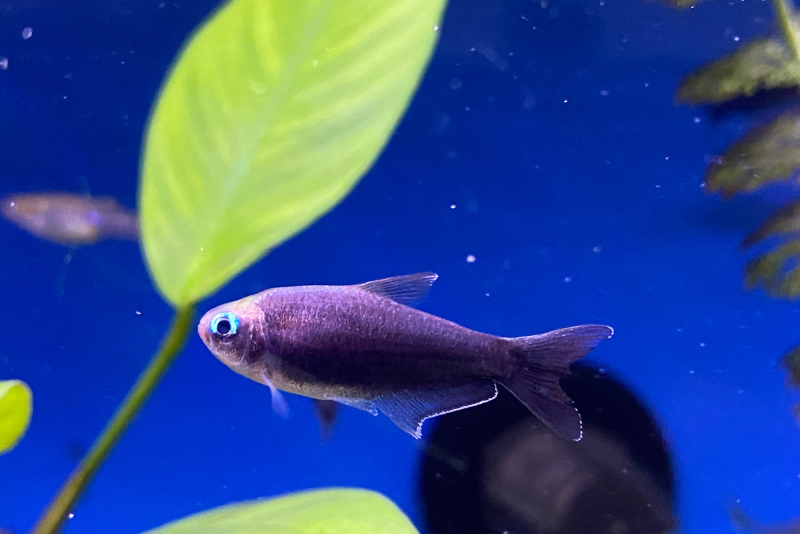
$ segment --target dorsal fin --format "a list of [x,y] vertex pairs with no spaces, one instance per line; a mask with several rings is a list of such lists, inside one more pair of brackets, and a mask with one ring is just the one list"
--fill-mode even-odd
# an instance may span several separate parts
[[430,289],[434,281],[438,278],[437,274],[429,272],[393,277],[364,283],[354,286],[359,289],[390,299],[400,304],[409,306],[413,306],[424,298]]

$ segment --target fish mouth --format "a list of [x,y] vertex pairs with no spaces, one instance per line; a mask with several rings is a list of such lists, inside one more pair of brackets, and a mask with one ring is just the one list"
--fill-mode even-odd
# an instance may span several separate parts
[[208,333],[208,329],[203,320],[201,320],[198,324],[197,328],[198,334],[201,339],[208,348],[209,346],[210,337]]
[[13,197],[7,197],[0,199],[0,214],[5,218],[9,220],[14,222],[18,222],[19,218],[19,211]]

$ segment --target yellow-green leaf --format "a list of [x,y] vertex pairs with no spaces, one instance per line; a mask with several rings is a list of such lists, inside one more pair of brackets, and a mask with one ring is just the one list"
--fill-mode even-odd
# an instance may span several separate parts
[[22,437],[27,429],[30,421],[32,409],[32,394],[27,384],[18,380],[0,381],[0,454],[12,449]]
[[190,516],[147,532],[146,534],[419,534],[413,525],[393,503],[379,494],[370,491],[353,489],[328,489],[297,493],[268,500],[249,501],[224,506]]
[[141,169],[140,204],[143,246],[149,268],[162,294],[176,306],[196,301],[212,293],[275,246],[302,230],[338,203],[375,161],[410,101],[432,53],[446,0],[233,0],[220,9],[188,42],[165,82],[148,126]]
[[780,116],[769,124],[755,128],[734,144],[720,157],[707,167],[705,179],[709,192],[719,192],[726,198],[742,192],[751,192],[764,185],[790,178],[800,166],[800,112],[789,112]]
[[771,89],[796,87],[800,86],[800,61],[793,58],[780,39],[761,39],[748,44],[735,52],[703,66],[689,74],[679,85],[676,96],[676,101],[694,104],[718,104],[743,96],[750,97],[762,90]]

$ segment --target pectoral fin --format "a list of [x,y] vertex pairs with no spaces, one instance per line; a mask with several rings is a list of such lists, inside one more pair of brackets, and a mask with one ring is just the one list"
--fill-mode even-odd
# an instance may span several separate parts
[[273,411],[284,419],[289,417],[289,409],[288,404],[283,396],[278,389],[274,386],[265,373],[262,373],[263,382],[270,390]]
[[424,420],[440,415],[479,405],[492,400],[498,395],[497,388],[494,382],[490,380],[479,380],[462,385],[402,391],[382,395],[374,400],[375,406],[395,423],[399,427],[417,439],[421,439],[421,428]]

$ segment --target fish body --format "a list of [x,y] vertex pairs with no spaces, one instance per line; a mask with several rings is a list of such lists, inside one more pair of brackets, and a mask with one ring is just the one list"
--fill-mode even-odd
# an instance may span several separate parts
[[104,239],[138,240],[139,232],[138,218],[134,212],[118,204],[116,200],[110,197],[95,197],[66,193],[29,193],[9,196],[0,202],[0,212],[4,218],[37,237],[59,244],[71,246],[93,244]]
[[281,390],[317,399],[337,401],[373,413],[382,412],[408,433],[419,438],[424,419],[487,402],[496,397],[498,383],[510,390],[544,422],[565,437],[576,440],[582,436],[580,416],[561,389],[557,380],[568,372],[568,365],[613,333],[608,326],[586,325],[525,338],[504,338],[475,331],[408,306],[423,297],[437,276],[429,272],[348,286],[307,286],[270,289],[205,313],[198,326],[199,335],[212,352],[231,369],[274,390]]

